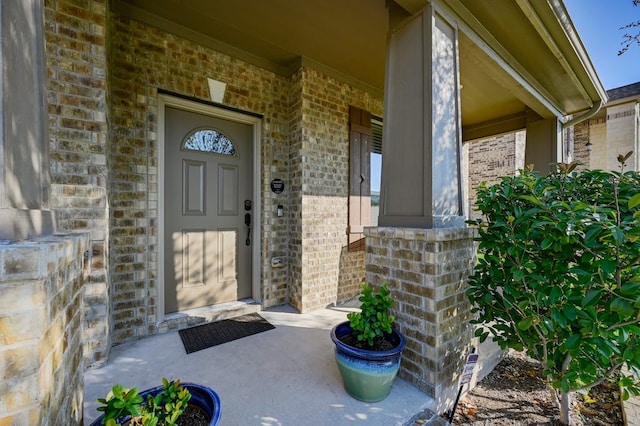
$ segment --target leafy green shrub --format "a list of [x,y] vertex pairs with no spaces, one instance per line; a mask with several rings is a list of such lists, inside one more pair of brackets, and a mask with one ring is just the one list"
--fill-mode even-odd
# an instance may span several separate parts
[[114,385],[112,389],[105,398],[98,399],[99,404],[104,404],[96,410],[104,412],[102,425],[113,426],[120,425],[119,420],[126,417],[131,416],[131,425],[152,426],[174,426],[179,416],[184,412],[191,397],[189,390],[181,386],[179,380],[169,381],[163,377],[162,382],[163,389],[156,396],[148,395],[146,403],[137,388],[130,389],[118,384]]
[[[491,187],[482,186],[478,192],[478,204],[484,218],[469,222],[478,226],[479,255],[475,273],[470,279],[467,294],[477,315],[474,323],[484,325],[475,332],[483,341],[491,333],[501,347],[522,350],[542,363],[550,386],[561,393],[561,422],[568,422],[569,392],[588,389],[606,380],[618,381],[623,389],[623,399],[640,393],[639,383],[632,376],[619,373],[624,364],[633,372],[640,372],[640,174],[636,172],[608,172],[597,170],[575,171],[577,164],[558,164],[558,172],[543,177],[533,171],[522,171],[518,176],[501,178],[501,182]],[[631,153],[619,157],[622,169]]]
[[102,424],[110,426],[118,424],[117,420],[125,416],[139,417],[142,412],[142,407],[143,397],[139,395],[139,389],[135,388],[125,388],[119,384],[115,384],[105,398],[98,399],[99,404],[105,404],[96,410],[104,412]]
[[374,288],[366,284],[362,284],[362,294],[359,299],[361,303],[361,312],[352,312],[347,315],[350,325],[359,341],[365,341],[370,347],[374,345],[374,338],[381,337],[386,333],[392,333],[392,325],[395,320],[394,316],[388,314],[393,302],[385,282],[376,294],[373,293]]

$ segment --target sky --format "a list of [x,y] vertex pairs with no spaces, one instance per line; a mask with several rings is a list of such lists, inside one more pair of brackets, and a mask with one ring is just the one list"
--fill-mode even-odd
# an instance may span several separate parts
[[618,56],[625,31],[637,32],[640,28],[622,30],[618,29],[632,22],[640,21],[640,6],[634,6],[632,0],[564,0],[565,5],[605,89],[608,90],[629,84],[640,82],[640,45],[634,45],[623,55]]

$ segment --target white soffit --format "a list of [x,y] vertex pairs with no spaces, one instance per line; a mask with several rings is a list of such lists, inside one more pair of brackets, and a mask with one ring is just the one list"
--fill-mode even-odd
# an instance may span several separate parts
[[[475,62],[483,55],[487,73],[507,90],[540,115],[548,117],[552,115],[561,118],[589,109],[607,97],[606,93],[582,43],[561,0],[497,0],[490,2],[474,0],[432,0],[435,9],[455,20],[459,29],[483,54],[475,53]],[[411,12],[427,4],[429,0],[395,0]],[[461,65],[467,53],[461,48]],[[500,68],[490,72],[489,67]]]

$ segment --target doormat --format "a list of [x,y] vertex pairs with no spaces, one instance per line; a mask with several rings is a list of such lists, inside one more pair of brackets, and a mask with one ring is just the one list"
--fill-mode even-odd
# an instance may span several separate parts
[[187,354],[235,340],[276,328],[257,313],[252,313],[246,315],[214,322],[193,327],[179,331],[180,336],[184,345]]

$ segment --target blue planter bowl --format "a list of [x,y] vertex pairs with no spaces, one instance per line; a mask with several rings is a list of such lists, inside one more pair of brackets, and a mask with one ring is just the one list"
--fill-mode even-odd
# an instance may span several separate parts
[[[216,392],[211,388],[191,383],[181,383],[182,386],[188,389],[191,394],[191,399],[189,400],[189,404],[193,404],[199,407],[210,418],[209,426],[215,426],[219,424],[221,413],[221,404],[220,399]],[[163,390],[163,386],[158,386],[140,392],[140,395],[146,400],[147,395],[151,395],[155,396]],[[90,426],[100,426],[102,421],[103,416],[101,416],[93,422]],[[125,421],[128,419],[123,419],[121,420]]]
[[403,335],[395,329],[387,337],[395,344],[394,348],[384,351],[376,351],[357,348],[343,343],[340,338],[353,332],[347,321],[335,326],[331,331],[331,338],[335,345],[335,355],[337,365],[342,377],[344,386],[348,394],[359,400],[367,402],[375,402],[383,400],[389,395],[392,385],[400,366],[402,352],[405,347],[405,340]]

